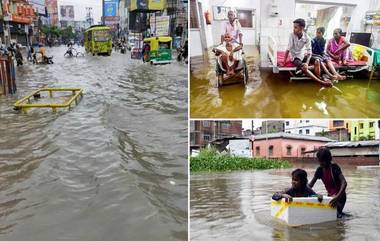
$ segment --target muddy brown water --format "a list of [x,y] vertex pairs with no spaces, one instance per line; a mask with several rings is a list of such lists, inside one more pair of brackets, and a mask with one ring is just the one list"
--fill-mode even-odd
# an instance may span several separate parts
[[[55,65],[40,66],[26,65],[17,69],[18,89],[17,95],[9,97],[0,97],[0,240],[82,240],[187,240],[187,69],[186,65],[175,63],[164,66],[151,66],[129,58],[130,54],[124,55],[113,53],[111,57],[91,56],[76,58],[64,58],[65,47],[47,48],[47,53],[54,55]],[[48,109],[30,111],[27,115],[16,113],[12,108],[16,100],[42,86],[57,87],[78,87],[84,89],[84,96],[80,103],[70,111],[60,111],[55,114]]]
[[[191,174],[190,187],[190,230],[191,240],[243,240],[316,241],[324,240],[335,241],[379,240],[380,234],[380,225],[379,221],[380,209],[378,202],[380,195],[380,169],[368,170],[358,170],[353,167],[341,167],[348,183],[347,194],[347,201],[344,211],[352,215],[341,220],[297,227],[289,227],[272,219],[270,213],[270,200],[273,193],[291,185],[290,170],[292,169],[217,173],[205,173]],[[323,184],[318,180],[313,190],[320,193],[326,194]],[[314,173],[315,169],[310,167],[306,170],[310,179]]]
[[332,88],[321,90],[321,86],[310,80],[296,80],[289,83],[289,73],[273,74],[271,68],[258,69],[258,53],[254,52],[247,54],[250,71],[250,76],[256,81],[246,88],[241,84],[227,85],[217,89],[214,84],[215,78],[215,59],[211,58],[195,58],[191,59],[190,74],[190,117],[195,118],[359,118],[368,117],[377,118],[380,114],[380,80],[368,80],[363,72],[353,78],[335,84],[339,91]]

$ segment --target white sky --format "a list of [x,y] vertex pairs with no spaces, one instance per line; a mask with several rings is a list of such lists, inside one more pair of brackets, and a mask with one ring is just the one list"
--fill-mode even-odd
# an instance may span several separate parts
[[92,7],[92,13],[94,20],[95,25],[96,23],[100,22],[102,13],[102,0],[58,0],[58,12],[60,16],[60,6],[63,5],[73,5],[74,9],[75,21],[84,21],[86,16],[86,7]]

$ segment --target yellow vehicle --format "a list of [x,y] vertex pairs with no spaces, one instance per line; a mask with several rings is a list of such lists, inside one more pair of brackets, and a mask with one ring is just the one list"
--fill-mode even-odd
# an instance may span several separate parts
[[143,52],[144,62],[149,62],[152,64],[167,64],[172,62],[172,38],[168,36],[158,36],[156,37],[152,37],[146,38],[144,39],[144,43]]
[[85,43],[85,48],[86,52],[91,53],[94,55],[99,54],[104,54],[111,55],[112,51],[112,47],[111,28],[103,25],[94,25],[85,31],[84,41]]

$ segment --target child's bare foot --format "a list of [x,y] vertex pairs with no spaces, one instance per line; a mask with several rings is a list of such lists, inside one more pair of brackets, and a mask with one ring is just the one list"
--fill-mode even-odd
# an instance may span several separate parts
[[347,65],[347,61],[345,60],[343,60],[342,63],[343,65]]
[[347,76],[339,75],[338,73],[337,78],[338,76],[338,80],[346,80],[347,78]]

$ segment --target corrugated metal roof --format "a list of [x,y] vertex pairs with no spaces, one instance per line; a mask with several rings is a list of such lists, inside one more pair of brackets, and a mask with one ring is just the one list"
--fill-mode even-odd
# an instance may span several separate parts
[[378,146],[379,144],[379,140],[371,140],[367,141],[357,141],[353,142],[349,141],[341,142],[328,143],[324,146],[331,148],[337,148],[352,147],[369,146]]
[[267,134],[257,135],[254,136],[254,140],[272,139],[277,138],[293,139],[304,140],[320,141],[327,142],[334,142],[335,140],[330,139],[330,138],[318,136],[304,135],[296,134],[281,132],[279,133],[271,133]]

